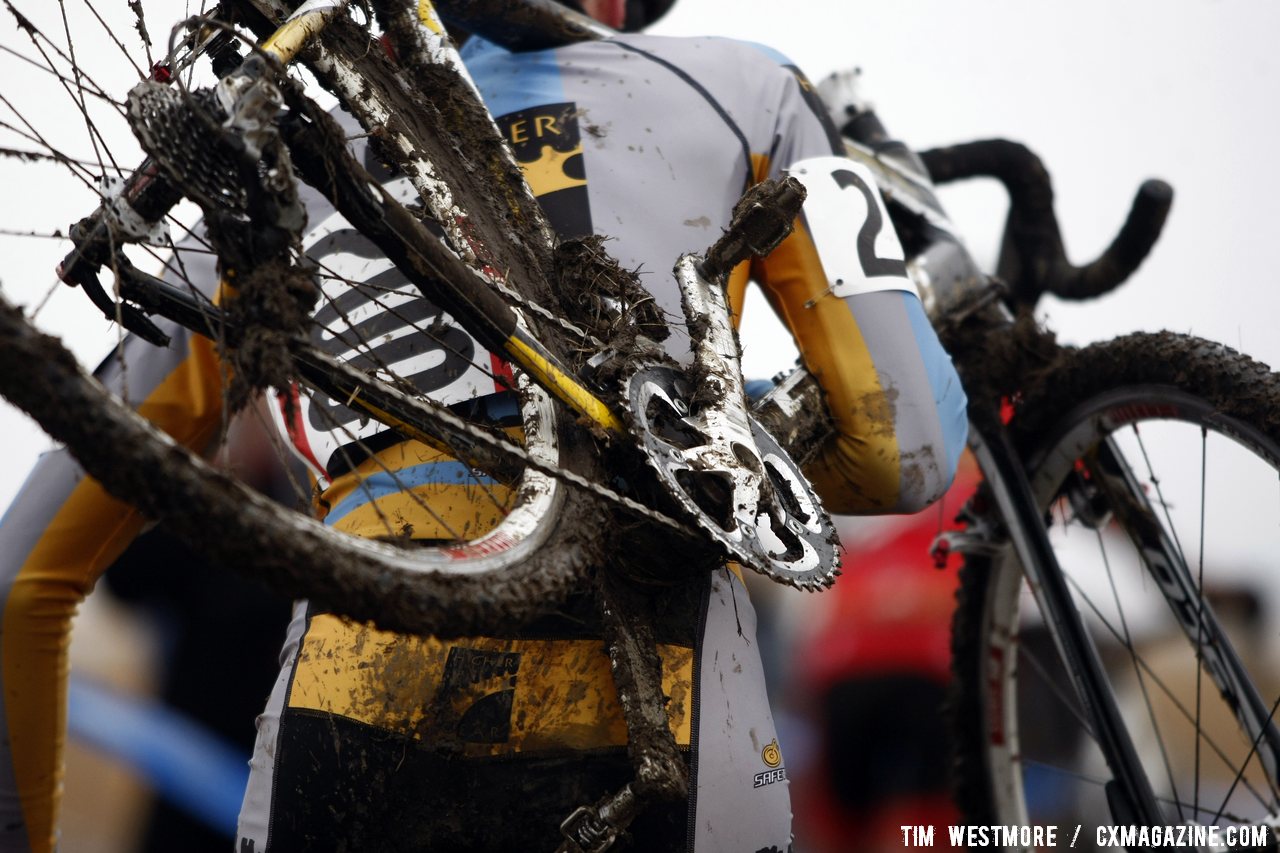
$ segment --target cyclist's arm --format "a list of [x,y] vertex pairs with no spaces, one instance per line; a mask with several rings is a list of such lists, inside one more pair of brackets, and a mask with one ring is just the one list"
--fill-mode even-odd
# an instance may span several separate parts
[[[824,112],[798,73],[784,86],[775,148],[755,161],[756,178],[776,177],[788,169],[810,186],[810,197],[791,237],[750,271],[793,334],[805,364],[823,387],[837,432],[807,472],[832,511],[851,513],[914,512],[940,497],[952,480],[966,434],[965,396],[954,369],[926,317],[916,291],[902,268],[902,251],[868,169],[849,160],[835,160],[833,132]],[[746,277],[740,274],[732,280],[738,305]]]
[[791,329],[804,362],[822,386],[837,432],[806,471],[831,510],[846,513],[917,512],[942,495],[953,477],[966,432],[965,397],[948,355],[942,350],[914,292],[894,289],[838,296],[828,292],[819,254],[802,220],[795,235],[758,269],[757,276],[765,285],[771,302]]
[[[146,523],[136,510],[109,497],[95,481],[86,477],[64,449],[44,454],[0,523],[0,765],[0,851],[53,851],[62,783],[62,754],[66,722],[67,653],[72,615],[101,573],[120,555]],[[171,347],[163,352],[132,338],[126,340],[127,388],[132,399],[141,399],[140,412],[190,448],[205,448],[220,430],[222,399],[219,368],[210,342],[176,333]],[[98,371],[99,378],[119,393],[122,386],[118,361],[113,355]]]

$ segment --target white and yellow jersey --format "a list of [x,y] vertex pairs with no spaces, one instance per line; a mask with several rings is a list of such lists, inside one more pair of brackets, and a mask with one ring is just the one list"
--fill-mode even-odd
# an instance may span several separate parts
[[[748,185],[791,170],[809,186],[811,199],[794,232],[771,256],[734,269],[728,287],[737,312],[749,279],[757,282],[795,337],[805,362],[824,388],[838,434],[809,470],[830,508],[842,512],[912,512],[940,495],[951,479],[964,437],[964,395],[903,271],[903,255],[865,169],[837,158],[840,146],[809,83],[787,60],[759,46],[722,39],[675,39],[632,35],[519,55],[476,41],[464,51],[468,66],[552,223],[563,236],[607,235],[607,249],[646,286],[670,317],[682,317],[671,267],[679,254],[703,250],[727,228],[734,204]],[[440,813],[465,800],[488,826],[519,810],[518,832],[552,832],[531,847],[555,848],[554,829],[572,807],[593,802],[628,779],[625,730],[589,602],[577,601],[532,627],[495,637],[447,641],[385,634],[298,606],[280,678],[263,717],[241,824],[240,850],[353,849],[445,849],[475,828]],[[139,514],[109,498],[60,450],[43,459],[0,526],[0,725],[0,850],[50,851],[54,845],[70,617],[77,603],[143,526]],[[674,593],[659,635],[670,724],[691,765],[691,801],[651,812],[636,826],[638,849],[786,849],[790,839],[785,763],[766,701],[750,606],[740,580],[723,569]],[[501,495],[445,456],[365,423],[335,400],[281,408],[283,425],[322,488],[319,507],[328,524],[359,535],[447,539],[482,531],[501,514]],[[403,285],[390,265],[321,200],[309,196],[306,249],[320,263],[326,311],[353,319],[384,360],[440,401],[502,407],[495,377],[505,369],[437,308]],[[129,341],[129,389],[143,412],[189,447],[202,448],[216,437],[222,414],[221,371],[211,344],[179,334],[166,352]],[[362,357],[322,322],[317,341],[341,356]],[[675,357],[688,358],[682,330],[666,342]],[[191,273],[215,283],[213,266]],[[435,337],[414,334],[425,323]]]

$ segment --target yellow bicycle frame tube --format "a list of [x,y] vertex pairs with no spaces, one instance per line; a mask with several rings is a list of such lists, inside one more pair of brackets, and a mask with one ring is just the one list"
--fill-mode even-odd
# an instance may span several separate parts
[[298,7],[282,25],[260,46],[263,51],[269,53],[282,63],[288,64],[307,43],[327,25],[329,21],[349,5],[349,0],[309,0]]
[[558,366],[550,355],[535,342],[518,331],[507,340],[504,348],[511,358],[532,376],[545,389],[579,413],[610,432],[623,432],[624,426],[610,408]]

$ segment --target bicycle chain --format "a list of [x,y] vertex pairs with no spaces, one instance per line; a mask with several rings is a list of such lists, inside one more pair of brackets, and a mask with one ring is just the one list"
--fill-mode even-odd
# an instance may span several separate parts
[[551,311],[507,286],[503,278],[486,270],[481,270],[481,278],[490,284],[505,297],[521,307],[526,309],[542,318],[559,326],[582,342],[590,345],[598,351],[606,346],[601,340],[588,331],[577,326],[562,316]]
[[[518,461],[537,471],[595,495],[629,511],[684,535],[695,535],[695,531],[687,525],[601,484],[593,482],[579,475],[542,461],[523,448],[503,440],[441,406],[431,405],[397,389],[386,387],[382,391],[419,415],[447,425],[450,431],[463,434],[469,439],[497,453]],[[365,374],[321,352],[312,350],[312,355],[334,373],[343,376],[356,387],[362,387],[369,379]]]

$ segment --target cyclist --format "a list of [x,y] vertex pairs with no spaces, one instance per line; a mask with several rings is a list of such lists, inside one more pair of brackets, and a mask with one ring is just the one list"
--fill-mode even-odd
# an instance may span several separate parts
[[[679,253],[702,249],[719,235],[743,189],[790,168],[810,185],[811,197],[793,235],[768,258],[733,271],[728,291],[739,310],[748,278],[757,279],[795,337],[805,361],[824,387],[838,433],[809,472],[835,511],[872,513],[917,511],[946,490],[966,431],[963,392],[906,276],[894,235],[866,170],[838,157],[841,143],[811,85],[789,61],[765,47],[721,39],[676,39],[629,34],[554,50],[514,54],[477,39],[463,57],[560,235],[609,234],[608,248],[625,268],[634,269],[668,315],[681,316],[668,268]],[[590,602],[585,594],[549,617],[499,636],[450,641],[389,634],[297,605],[282,657],[282,669],[259,725],[236,849],[256,853],[311,849],[533,849],[557,845],[559,824],[576,806],[592,804],[630,779],[625,730]],[[0,634],[5,734],[0,757],[0,836],[5,849],[49,850],[54,837],[69,617],[79,599],[144,524],[138,514],[108,498],[60,451],[45,456],[0,528],[0,588],[6,591]],[[765,698],[751,608],[738,575],[724,569],[663,590],[666,614],[656,627],[673,731],[691,766],[690,801],[650,808],[631,826],[638,850],[783,850],[791,840],[785,763]],[[291,437],[306,444],[331,525],[356,534],[385,536],[388,517],[407,521],[416,539],[453,539],[454,525],[474,531],[497,511],[430,449],[406,441],[353,461],[339,433],[305,426]],[[132,366],[128,386],[142,411],[190,447],[203,447],[217,434],[223,398],[214,346],[177,333],[175,345]],[[310,196],[308,250],[336,275],[359,279],[382,269],[322,201]],[[661,15],[672,0],[585,0],[585,12],[632,31]],[[427,391],[446,403],[470,396],[497,413],[505,401],[468,371],[445,371]],[[413,474],[414,490],[361,487],[366,476],[387,469]],[[190,278],[216,283],[212,261],[186,263]],[[99,373],[108,383],[120,381],[113,359]],[[668,344],[677,358],[687,337],[674,334]]]

